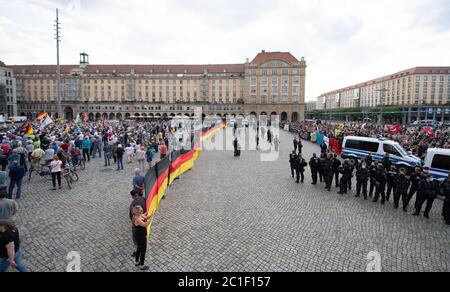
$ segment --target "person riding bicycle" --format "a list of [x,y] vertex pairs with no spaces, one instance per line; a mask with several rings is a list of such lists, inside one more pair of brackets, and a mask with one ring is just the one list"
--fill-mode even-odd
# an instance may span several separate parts
[[78,165],[79,165],[81,158],[81,152],[79,148],[75,146],[73,146],[71,151],[70,153],[73,166],[76,167]]

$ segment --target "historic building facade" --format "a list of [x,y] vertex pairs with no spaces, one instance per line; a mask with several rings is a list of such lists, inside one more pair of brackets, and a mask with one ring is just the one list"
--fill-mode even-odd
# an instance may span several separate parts
[[12,69],[6,67],[4,63],[0,61],[0,115],[12,117],[10,116],[17,116],[17,110],[16,79],[14,73]]
[[[210,65],[90,65],[87,54],[81,54],[79,65],[61,65],[62,79],[61,95],[64,115],[66,119],[71,119],[81,112],[86,112],[90,120],[103,119],[121,119],[133,116],[149,117],[153,116],[164,117],[182,115],[193,116],[195,107],[202,107],[204,115],[216,114],[222,116],[228,115],[277,114],[284,120],[300,120],[304,118],[305,77],[306,63],[303,57],[300,62],[289,53],[263,51],[251,62],[240,64]],[[17,79],[18,112],[31,118],[42,110],[56,115],[56,65],[20,65],[11,67]]]

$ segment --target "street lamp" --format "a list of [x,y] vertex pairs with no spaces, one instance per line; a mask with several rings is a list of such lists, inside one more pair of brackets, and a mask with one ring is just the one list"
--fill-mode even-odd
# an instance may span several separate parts
[[384,109],[385,93],[385,92],[389,91],[389,90],[385,88],[385,84],[383,82],[383,85],[381,89],[378,89],[375,91],[380,92],[381,92],[380,103],[380,109],[379,124],[381,127],[384,123],[383,114]]

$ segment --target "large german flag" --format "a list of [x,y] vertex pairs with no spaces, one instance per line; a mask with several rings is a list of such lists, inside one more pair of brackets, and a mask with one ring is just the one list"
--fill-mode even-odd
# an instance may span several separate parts
[[194,166],[194,156],[195,150],[181,150],[183,151],[178,151],[174,152],[172,157],[172,161],[170,165],[170,176],[169,185],[173,183],[174,180],[190,169]]
[[167,156],[159,162],[156,166],[157,172],[158,198],[158,203],[164,196],[167,190],[169,179],[170,164],[170,160],[169,156]]

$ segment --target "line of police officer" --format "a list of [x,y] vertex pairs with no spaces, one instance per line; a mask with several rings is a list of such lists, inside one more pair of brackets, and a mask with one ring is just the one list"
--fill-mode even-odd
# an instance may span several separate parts
[[[450,224],[450,175],[445,181],[441,182],[433,179],[428,168],[422,169],[418,167],[408,176],[406,169],[399,169],[391,164],[388,153],[381,162],[375,161],[370,153],[364,160],[351,161],[346,158],[342,164],[337,155],[333,155],[326,152],[326,149],[322,149],[322,153],[319,158],[315,153],[309,162],[312,175],[312,184],[316,186],[318,182],[325,183],[325,188],[330,192],[334,179],[336,188],[340,188],[338,194],[344,195],[352,190],[352,177],[356,176],[356,198],[360,197],[361,193],[366,201],[370,197],[374,203],[381,201],[382,206],[393,197],[394,204],[394,208],[398,210],[401,201],[404,212],[408,212],[408,207],[414,195],[416,195],[415,210],[414,216],[419,216],[424,204],[426,203],[424,217],[428,219],[434,202],[440,195],[445,197],[445,199],[442,215],[449,226]],[[291,175],[295,178],[297,183],[304,183],[304,173],[308,164],[297,149],[296,144],[294,139],[294,150],[290,155]]]

